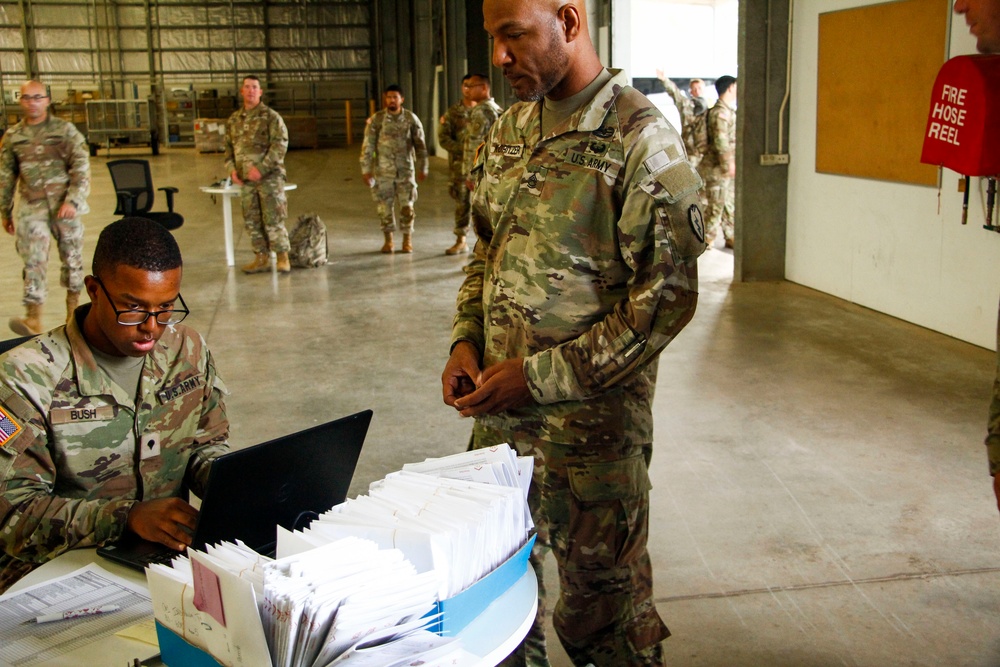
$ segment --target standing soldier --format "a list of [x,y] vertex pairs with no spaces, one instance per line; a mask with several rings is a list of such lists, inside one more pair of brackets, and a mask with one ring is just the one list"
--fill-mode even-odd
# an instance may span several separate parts
[[442,376],[443,400],[465,417],[474,417],[473,444],[476,449],[506,442],[535,461],[528,501],[538,532],[531,560],[539,579],[539,607],[527,640],[507,664],[549,665],[545,647],[546,587],[542,563],[546,550],[554,554],[560,579],[552,623],[573,665],[664,665],[661,642],[669,634],[656,609],[648,550],[649,488],[648,466],[653,452],[652,403],[659,355],[693,317],[697,301],[697,258],[703,253],[702,215],[696,195],[703,183],[686,158],[680,137],[649,100],[629,85],[625,72],[604,69],[589,35],[586,0],[483,0],[484,25],[491,38],[494,66],[501,68],[519,100],[495,122],[474,163],[479,181],[471,200],[477,240],[457,302],[449,358]]
[[478,149],[486,140],[493,123],[499,118],[503,110],[492,98],[488,78],[484,75],[474,75],[477,82],[473,96],[476,102],[476,106],[470,113],[466,136],[464,153],[465,159],[463,170],[467,190],[471,192],[475,185],[472,174]]
[[697,167],[707,148],[708,141],[707,134],[707,117],[708,105],[702,95],[704,84],[704,80],[696,78],[691,80],[689,85],[690,97],[685,96],[671,79],[667,78],[662,70],[657,70],[657,74],[667,93],[672,99],[679,113],[682,129],[682,136],[691,166]]
[[[964,16],[971,33],[977,40],[976,47],[979,52],[985,54],[995,53],[1000,54],[1000,3],[996,0],[956,0],[953,7],[956,13]],[[989,407],[987,428],[988,432],[985,442],[988,454],[989,472],[992,477],[994,492],[998,508],[1000,508],[1000,318],[998,318],[997,337],[997,363],[991,403]]]
[[255,252],[255,259],[241,268],[246,274],[270,271],[270,252],[276,253],[276,270],[282,273],[290,272],[291,268],[288,253],[290,247],[285,221],[287,217],[287,201],[284,188],[286,177],[284,161],[288,146],[288,131],[280,115],[261,101],[262,91],[259,77],[250,74],[244,78],[241,90],[244,107],[231,115],[227,123],[226,132],[225,165],[233,183],[241,186],[241,200],[244,222]]
[[[428,174],[428,155],[423,127],[417,116],[402,106],[404,99],[401,87],[391,84],[384,93],[383,103],[385,108],[368,119],[360,159],[364,182],[372,191],[384,236],[384,244],[380,252],[388,254],[394,251],[393,233],[396,227],[394,206],[397,199],[400,205],[400,228],[403,234],[402,253],[413,252],[412,235],[415,217],[414,204],[417,198],[417,180],[422,182]],[[415,161],[420,164],[415,177]]]
[[462,80],[462,100],[448,108],[441,120],[438,132],[438,143],[449,153],[450,195],[456,202],[454,233],[456,237],[456,243],[444,252],[450,256],[468,251],[465,239],[470,223],[470,194],[465,185],[466,173],[463,169],[465,161],[464,153],[466,128],[470,114],[476,103],[473,98],[476,88],[476,76],[468,73]]
[[716,80],[715,86],[720,98],[708,113],[707,129],[709,142],[708,149],[699,167],[699,171],[706,182],[707,202],[705,239],[711,249],[721,226],[726,248],[732,248],[734,236],[734,181],[736,170],[735,154],[736,150],[736,113],[735,104],[737,92],[737,83],[734,77],[726,75]]
[[[24,113],[24,119],[11,127],[0,143],[0,217],[5,230],[16,237],[16,249],[23,261],[24,302],[27,313],[25,318],[10,318],[9,327],[20,336],[42,333],[41,315],[46,296],[46,278],[50,235],[56,239],[61,263],[60,284],[67,289],[67,320],[76,308],[83,285],[82,251],[83,227],[80,216],[89,212],[86,201],[90,190],[89,152],[84,137],[73,124],[48,114],[50,99],[44,85],[36,81],[29,81],[21,86],[19,103]],[[20,203],[16,227],[12,214],[15,183],[19,184]]]

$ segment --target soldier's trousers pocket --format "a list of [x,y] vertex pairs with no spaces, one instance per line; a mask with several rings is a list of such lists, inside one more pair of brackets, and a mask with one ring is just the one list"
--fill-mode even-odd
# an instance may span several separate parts
[[569,511],[568,542],[568,559],[577,569],[609,569],[627,566],[645,552],[648,529],[648,492],[651,487],[644,457],[639,455],[617,461],[596,463],[574,464],[568,466],[569,484],[572,495]]

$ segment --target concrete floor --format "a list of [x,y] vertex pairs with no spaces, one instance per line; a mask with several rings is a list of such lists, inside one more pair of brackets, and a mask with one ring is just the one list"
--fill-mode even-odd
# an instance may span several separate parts
[[[657,435],[653,467],[651,550],[656,570],[656,600],[674,635],[666,644],[670,664],[691,666],[1000,665],[1000,520],[991,493],[981,441],[994,362],[993,353],[789,283],[732,285],[732,254],[714,249],[701,258],[702,294],[696,318],[662,356],[656,402]],[[442,255],[453,240],[444,161],[433,158],[431,178],[420,187],[414,255],[379,255],[381,239],[369,194],[360,182],[356,150],[292,151],[287,160],[290,181],[300,186],[289,198],[290,218],[317,211],[329,227],[330,265],[279,275],[248,276],[225,266],[220,206],[196,189],[223,176],[222,157],[173,148],[154,158],[137,149],[112,152],[151,158],[155,184],[179,186],[177,208],[188,220],[176,234],[186,260],[183,293],[193,313],[187,321],[207,337],[228,387],[233,445],[239,447],[369,407],[376,412],[351,495],[404,463],[464,449],[472,426],[441,403],[439,377],[447,355],[452,310],[465,258]],[[86,235],[86,266],[100,229],[113,219],[114,200],[103,153],[92,161],[93,185]],[[0,239],[0,316],[20,313],[20,263],[11,237]],[[57,326],[64,315],[57,260],[53,256],[46,326]],[[237,265],[250,260],[249,244],[237,221]],[[552,660],[557,667],[570,665],[557,646]]]

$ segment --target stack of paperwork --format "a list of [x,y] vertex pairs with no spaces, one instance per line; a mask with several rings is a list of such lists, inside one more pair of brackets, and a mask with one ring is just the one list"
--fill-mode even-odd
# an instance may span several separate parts
[[370,485],[369,494],[337,505],[300,532],[277,528],[277,560],[261,556],[241,543],[209,546],[204,552],[191,549],[168,565],[152,565],[146,572],[156,620],[165,629],[226,665],[287,667],[443,665],[466,664],[470,655],[460,647],[460,640],[428,632],[427,628],[440,630],[438,604],[471,586],[525,546],[532,525],[527,499],[533,460],[518,458],[507,444],[410,465]]
[[293,534],[279,528],[277,554],[294,553],[347,537],[357,537],[372,540],[382,547],[399,549],[420,573],[434,572],[439,599],[449,598],[464,590],[494,569],[525,544],[533,524],[527,502],[533,461],[531,457],[517,457],[506,443],[498,446],[405,465],[402,470],[372,484],[368,495],[344,502],[323,514],[306,529]]

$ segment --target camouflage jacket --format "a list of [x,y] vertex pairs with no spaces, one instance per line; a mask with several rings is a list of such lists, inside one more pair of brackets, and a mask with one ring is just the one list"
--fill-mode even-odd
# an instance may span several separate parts
[[468,179],[475,163],[476,151],[485,140],[489,131],[503,111],[491,97],[475,106],[469,116],[469,122],[466,130],[465,147],[464,151],[465,161],[463,168],[464,177]]
[[465,140],[470,114],[475,107],[468,107],[460,102],[448,108],[443,117],[438,130],[438,142],[449,154],[449,165],[452,178],[457,179],[463,175]]
[[[155,348],[145,358],[141,381],[141,402],[137,409],[135,395],[115,385],[97,365],[78,325],[89,306],[83,306],[70,322],[0,355],[0,409],[17,429],[0,447],[0,591],[34,567],[72,548],[99,545],[122,537],[128,513],[135,501],[180,496],[188,488],[201,496],[207,483],[211,459],[228,451],[229,426],[224,403],[225,386],[217,375],[213,358],[203,338],[185,325],[169,326]],[[155,442],[159,455],[142,456],[135,440],[140,433],[144,445]]]
[[54,212],[65,202],[72,203],[80,214],[88,212],[87,204],[90,188],[89,150],[84,137],[73,124],[55,117],[50,113],[45,121],[36,125],[27,125],[23,120],[10,128],[0,142],[0,218],[11,220],[15,185],[22,199],[31,202],[47,199],[50,210]]
[[727,177],[729,167],[735,159],[736,143],[736,110],[729,106],[720,98],[708,113],[707,127],[709,144],[701,166],[714,170],[722,176]]
[[241,109],[233,113],[227,122],[225,139],[225,166],[227,175],[235,171],[244,181],[251,166],[256,166],[264,178],[286,178],[284,160],[288,147],[288,133],[285,123],[278,113],[261,102],[251,110]]
[[416,158],[416,168],[421,174],[428,171],[428,154],[423,127],[418,117],[404,107],[399,114],[390,114],[385,110],[379,111],[367,120],[360,160],[362,172],[372,174],[378,179],[406,180],[414,178]]
[[627,85],[625,73],[611,69],[612,79],[587,103],[547,137],[540,137],[540,102],[516,103],[494,125],[474,167],[479,184],[473,195],[473,218],[479,238],[459,294],[451,342],[469,341],[481,351],[483,369],[510,358],[523,358],[523,372],[536,404],[497,415],[478,417],[487,425],[522,432],[558,443],[651,442],[652,434],[651,406],[658,355],[693,316],[697,300],[697,258],[706,249],[698,193],[703,183],[686,159],[677,133],[645,97]]
[[993,385],[992,397],[989,409],[988,426],[988,434],[985,440],[985,444],[987,448],[990,475],[1000,474],[1000,316],[998,316],[997,345],[997,365],[996,374]]
[[699,97],[697,105],[695,99],[685,96],[671,79],[665,78],[660,80],[666,91],[670,96],[678,110],[681,121],[683,141],[689,158],[693,164],[697,165],[707,149],[708,142],[706,116],[707,111],[703,99]]

